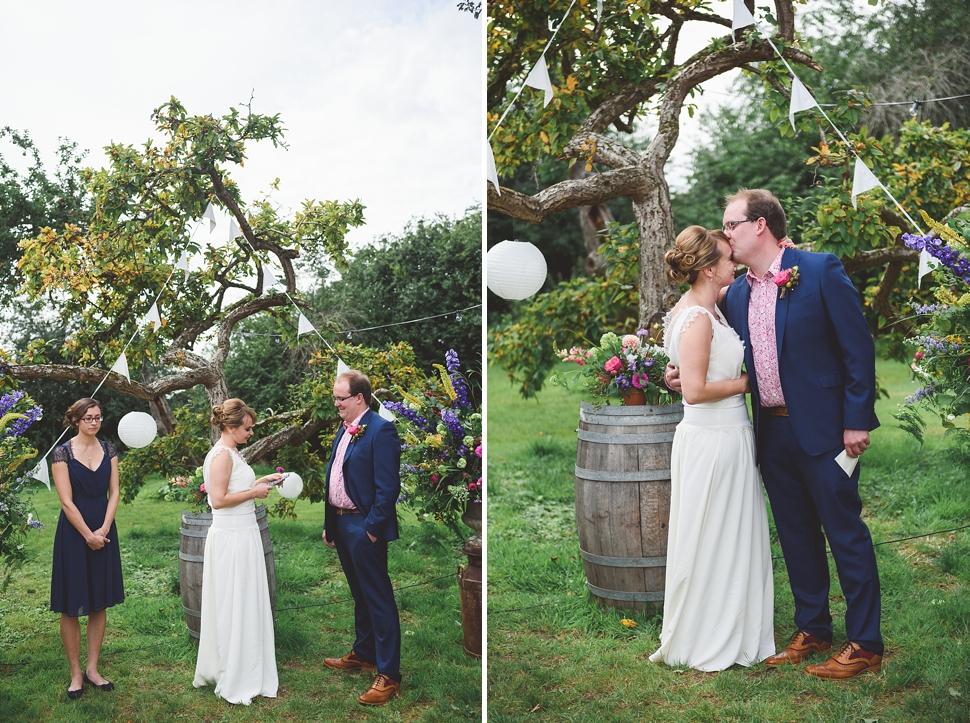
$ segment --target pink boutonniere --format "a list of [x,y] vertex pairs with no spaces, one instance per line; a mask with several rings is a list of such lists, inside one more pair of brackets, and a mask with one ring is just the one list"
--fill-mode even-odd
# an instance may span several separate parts
[[367,425],[351,425],[346,428],[347,433],[351,436],[352,440],[356,441],[358,439],[364,434]]
[[798,283],[800,274],[797,265],[790,268],[782,270],[773,277],[773,281],[780,289],[780,294],[779,298],[784,299],[787,290],[794,288]]

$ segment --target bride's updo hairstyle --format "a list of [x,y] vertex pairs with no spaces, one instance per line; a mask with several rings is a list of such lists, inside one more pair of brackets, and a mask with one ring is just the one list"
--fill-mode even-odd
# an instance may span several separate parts
[[686,282],[693,285],[702,270],[714,266],[721,258],[721,249],[718,242],[727,238],[721,231],[710,231],[699,225],[692,225],[683,230],[676,238],[674,247],[665,253],[664,260],[667,265],[666,274],[669,279],[676,283]]
[[246,416],[250,417],[254,423],[257,419],[257,415],[255,411],[249,407],[240,398],[231,398],[226,400],[222,403],[213,407],[210,421],[211,425],[223,430],[228,427],[238,427],[243,426]]

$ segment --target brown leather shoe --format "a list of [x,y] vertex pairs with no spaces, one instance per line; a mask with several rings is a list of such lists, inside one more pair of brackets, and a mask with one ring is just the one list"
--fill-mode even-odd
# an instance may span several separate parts
[[772,667],[788,664],[799,664],[810,655],[819,652],[827,652],[832,648],[831,644],[803,631],[798,631],[792,637],[789,643],[783,651],[766,659],[765,664]]
[[324,663],[326,666],[336,670],[357,670],[372,671],[376,670],[376,664],[369,663],[359,658],[353,650],[341,658],[325,658]]
[[839,680],[849,679],[867,671],[878,672],[881,668],[882,656],[867,651],[857,644],[850,641],[845,644],[838,653],[823,664],[807,666],[805,673],[824,679]]
[[395,681],[380,673],[376,678],[370,688],[357,699],[361,704],[370,705],[382,705],[388,702],[392,698],[400,692],[400,682]]

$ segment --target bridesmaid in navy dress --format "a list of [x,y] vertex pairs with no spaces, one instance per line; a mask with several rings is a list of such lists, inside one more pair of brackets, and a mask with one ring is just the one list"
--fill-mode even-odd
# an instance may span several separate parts
[[[84,682],[107,692],[115,687],[98,673],[98,662],[106,625],[106,609],[124,600],[120,553],[114,519],[120,498],[117,453],[112,443],[96,439],[103,417],[99,401],[85,397],[74,403],[65,414],[65,426],[77,427],[77,435],[53,451],[52,475],[62,508],[54,539],[51,596],[51,611],[61,612],[60,631],[71,672],[71,681],[66,695],[73,700],[81,696]],[[80,616],[88,615],[87,634],[87,665],[83,673],[80,664]]]

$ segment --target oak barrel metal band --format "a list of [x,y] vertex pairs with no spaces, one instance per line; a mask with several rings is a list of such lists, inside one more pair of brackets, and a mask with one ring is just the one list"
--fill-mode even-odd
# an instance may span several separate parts
[[597,555],[586,551],[580,548],[581,555],[583,559],[589,562],[607,567],[634,568],[640,568],[661,567],[666,566],[666,556],[646,557],[637,558],[627,557],[610,557]]
[[674,425],[682,421],[683,415],[681,414],[662,417],[617,417],[605,415],[597,415],[581,411],[580,416],[580,421],[587,424],[618,427],[639,426]]
[[578,429],[578,440],[600,443],[628,445],[673,442],[675,431],[652,434],[638,435],[608,434],[586,431],[588,430]]
[[642,602],[660,602],[664,600],[664,591],[652,592],[639,592],[619,591],[609,590],[597,587],[587,582],[587,585],[591,593],[599,597],[612,600]]
[[[204,556],[200,555],[191,555],[185,552],[179,551],[179,559],[188,562],[192,562],[199,563],[204,562]],[[266,555],[274,551],[271,543],[268,545],[263,547],[263,554]]]
[[672,478],[669,469],[628,471],[610,471],[594,470],[582,468],[577,465],[575,469],[575,476],[586,481],[625,482],[668,481]]
[[193,616],[191,617],[201,618],[201,612],[191,609],[187,607],[183,606],[183,612],[188,615]]

